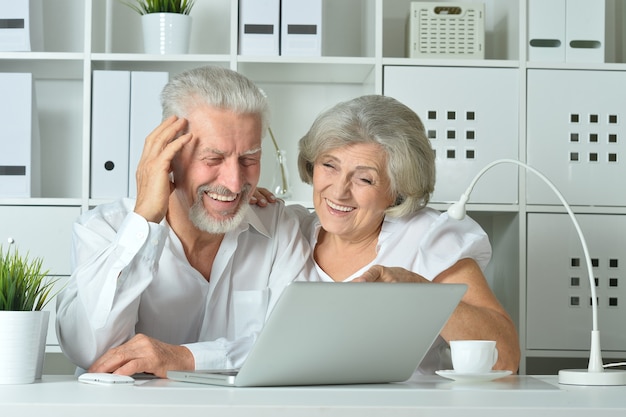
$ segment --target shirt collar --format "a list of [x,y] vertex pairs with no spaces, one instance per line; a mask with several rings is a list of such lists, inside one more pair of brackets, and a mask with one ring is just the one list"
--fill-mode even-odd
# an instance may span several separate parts
[[267,238],[271,238],[271,234],[256,213],[254,207],[250,207],[247,211],[246,215],[240,225],[237,227],[236,232],[237,235],[242,232],[249,229],[251,227],[259,233]]
[[[400,228],[404,227],[397,217],[384,216],[383,223],[379,235],[378,239],[377,250],[379,249],[382,242],[386,240],[389,236],[395,234]],[[319,236],[319,232],[321,228],[321,224],[318,217],[316,216],[311,233],[310,240],[312,247],[315,247]]]

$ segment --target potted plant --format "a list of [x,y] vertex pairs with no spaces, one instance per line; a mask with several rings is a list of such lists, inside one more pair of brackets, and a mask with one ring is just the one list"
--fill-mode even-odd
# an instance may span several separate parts
[[32,383],[37,378],[41,376],[49,318],[49,311],[42,310],[53,297],[52,290],[58,279],[48,279],[47,272],[42,270],[42,262],[40,258],[29,259],[28,255],[22,256],[17,249],[11,249],[4,251],[0,245],[0,359],[0,384],[11,384]]
[[142,26],[145,52],[152,54],[183,54],[188,52],[191,29],[191,18],[190,13],[196,0],[133,0],[122,2],[141,15]]

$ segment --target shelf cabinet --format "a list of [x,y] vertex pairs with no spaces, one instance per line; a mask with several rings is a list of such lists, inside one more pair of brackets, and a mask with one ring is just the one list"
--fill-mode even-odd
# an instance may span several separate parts
[[[92,73],[97,70],[166,71],[172,76],[192,67],[211,64],[239,71],[257,83],[269,96],[272,111],[271,126],[280,145],[286,152],[294,201],[310,206],[311,188],[300,183],[297,170],[297,143],[319,113],[340,101],[366,94],[392,95],[413,108],[423,118],[437,156],[438,180],[432,206],[442,210],[459,197],[478,170],[495,158],[518,158],[545,172],[574,204],[577,214],[589,216],[591,224],[586,229],[594,253],[602,252],[603,229],[593,227],[593,218],[617,226],[626,212],[623,186],[615,179],[625,176],[622,160],[625,117],[619,105],[626,74],[626,44],[622,27],[626,19],[626,5],[617,0],[606,0],[605,63],[540,62],[528,60],[528,0],[485,0],[485,59],[415,59],[406,57],[407,24],[411,0],[323,0],[322,57],[238,56],[238,0],[198,0],[194,8],[189,55],[147,55],[142,52],[140,16],[118,0],[43,0],[44,48],[30,52],[0,52],[0,72],[32,72],[35,81],[36,111],[40,126],[42,195],[30,198],[0,198],[1,236],[42,257],[56,276],[69,276],[69,243],[72,221],[82,212],[107,200],[90,198]],[[548,189],[530,174],[511,166],[498,166],[479,183],[469,203],[470,214],[488,231],[495,253],[487,272],[489,283],[518,325],[522,346],[522,374],[528,361],[545,357],[585,357],[584,345],[536,343],[536,337],[554,325],[533,315],[539,303],[556,304],[554,298],[543,299],[537,295],[544,290],[536,279],[544,264],[536,254],[550,254],[560,241],[549,242],[535,232],[545,215],[547,219],[564,217],[564,210]],[[260,185],[269,186],[274,173],[274,150],[270,141],[265,140]],[[567,315],[557,318],[580,326],[572,334],[587,330],[587,320],[571,320]],[[617,332],[617,319],[602,320],[604,333]],[[615,339],[612,356],[626,355],[626,345]],[[597,113],[600,122],[593,127],[589,117]],[[575,126],[569,118],[576,113],[581,119]],[[589,139],[594,132],[603,138],[596,143]],[[595,152],[599,161],[586,161]],[[567,160],[578,152],[579,161]],[[580,141],[571,141],[577,133]]]

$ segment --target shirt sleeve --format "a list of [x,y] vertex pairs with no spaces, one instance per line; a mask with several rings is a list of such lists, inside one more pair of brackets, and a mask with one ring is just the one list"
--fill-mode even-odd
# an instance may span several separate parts
[[126,214],[118,230],[102,216],[90,216],[87,221],[74,223],[72,245],[72,275],[66,288],[57,297],[57,335],[64,353],[77,365],[86,369],[110,347],[119,345],[134,335],[140,298],[143,291],[152,281],[167,233],[164,227],[147,221],[135,213]]
[[211,341],[192,343],[182,345],[189,349],[194,357],[196,370],[223,369],[236,369],[240,368],[252,347],[258,335],[258,331],[254,333],[244,336],[234,341],[230,341],[225,338],[221,338]]
[[491,258],[492,251],[488,236],[478,223],[466,216],[463,220],[451,219],[446,213],[442,213],[435,220],[428,229],[419,244],[417,257],[418,265],[414,270],[431,280],[445,270],[452,266],[461,259],[470,258],[475,260],[484,272]]

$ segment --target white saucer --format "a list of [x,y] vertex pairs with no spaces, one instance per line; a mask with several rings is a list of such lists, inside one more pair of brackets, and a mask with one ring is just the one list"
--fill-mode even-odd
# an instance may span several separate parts
[[439,370],[435,373],[445,378],[451,379],[456,381],[469,382],[474,382],[489,381],[507,376],[513,373],[509,370],[495,370],[485,373],[460,373],[453,370]]

